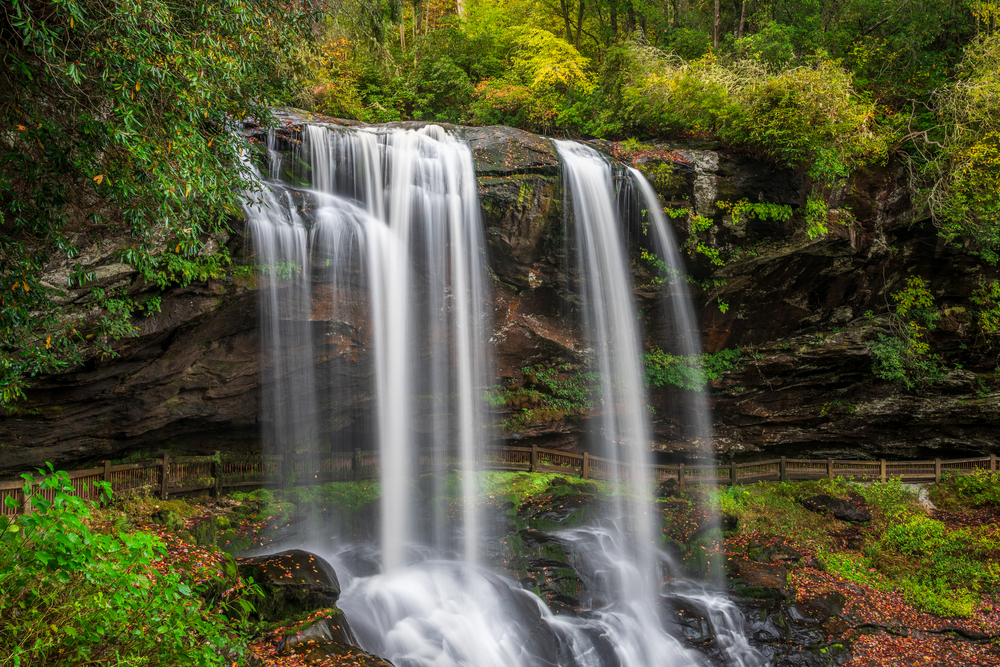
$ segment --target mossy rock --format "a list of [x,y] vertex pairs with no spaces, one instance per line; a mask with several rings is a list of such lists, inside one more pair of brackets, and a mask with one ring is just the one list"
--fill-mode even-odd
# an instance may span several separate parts
[[183,526],[183,521],[177,513],[168,509],[160,509],[151,515],[152,522],[163,526],[169,530],[176,531]]
[[217,532],[216,523],[214,519],[209,518],[191,526],[188,530],[194,539],[194,543],[200,546],[215,546],[217,538]]
[[253,546],[253,542],[250,537],[234,530],[228,530],[219,534],[216,541],[219,548],[228,554],[234,556],[238,556],[244,553]]
[[340,594],[341,588],[333,567],[321,557],[303,550],[295,549],[274,554],[250,558],[241,558],[237,560],[240,573],[244,578],[250,578],[261,588],[262,596],[255,604],[257,617],[260,621],[279,623],[303,614],[335,606]]

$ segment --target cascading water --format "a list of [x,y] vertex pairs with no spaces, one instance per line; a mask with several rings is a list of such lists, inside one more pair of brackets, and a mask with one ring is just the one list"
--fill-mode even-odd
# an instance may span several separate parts
[[[618,215],[611,168],[607,160],[593,149],[574,142],[555,141],[563,163],[564,177],[570,196],[582,306],[586,334],[592,343],[603,404],[599,432],[594,435],[602,457],[621,462],[621,470],[629,480],[629,489],[616,489],[614,496],[632,539],[626,542],[628,554],[646,580],[634,582],[640,590],[624,592],[627,597],[635,599],[655,587],[653,523],[647,498],[650,488],[648,451],[649,434],[641,359],[641,349],[631,278]],[[612,475],[612,483],[620,486],[620,475]]]
[[[272,153],[270,179],[259,203],[246,206],[259,261],[265,267],[261,293],[262,343],[264,347],[264,439],[267,453],[284,453],[289,481],[319,473],[323,453],[378,443],[382,489],[380,546],[375,552],[356,545],[322,549],[335,564],[345,587],[340,602],[363,646],[404,667],[685,667],[704,664],[703,654],[685,648],[663,600],[683,600],[702,609],[717,640],[720,664],[748,667],[757,663],[741,632],[739,615],[726,599],[690,584],[661,596],[658,566],[666,557],[656,549],[646,461],[649,435],[632,290],[608,161],[582,145],[557,141],[570,194],[584,314],[604,407],[594,444],[628,476],[613,495],[616,505],[603,525],[554,534],[567,551],[580,554],[575,567],[587,584],[588,596],[580,616],[556,615],[517,582],[476,565],[480,536],[474,472],[487,437],[481,398],[492,374],[487,349],[488,303],[484,262],[485,248],[470,150],[438,127],[377,131],[306,125],[300,152],[282,162]],[[461,514],[451,522],[443,505],[428,507],[425,497],[442,498],[446,469],[460,468]],[[367,396],[373,411],[360,408],[345,427],[330,406],[343,398],[345,384],[352,396]],[[368,369],[360,378],[337,365],[345,356]],[[635,174],[649,208],[660,210],[643,179]],[[280,176],[310,187],[290,187]]]
[[[374,430],[380,452],[382,563],[387,570],[405,564],[408,546],[418,540],[423,514],[417,499],[421,469],[444,470],[450,458],[460,466],[463,515],[457,540],[448,532],[443,508],[431,512],[429,531],[437,548],[461,551],[469,561],[476,561],[479,533],[474,499],[478,444],[486,438],[482,400],[487,364],[484,248],[471,151],[435,125],[416,131],[366,132],[311,125],[304,127],[300,167],[292,173],[313,187],[299,190],[273,180],[265,191],[263,206],[247,207],[254,241],[269,284],[262,291],[263,347],[269,359],[265,364],[265,451],[295,456],[297,474],[316,474],[319,454],[338,446],[317,407],[330,402],[335,382],[314,377],[315,359],[329,353],[317,347],[317,338],[330,345],[344,327],[356,333],[370,327],[374,382],[366,390],[375,396]],[[428,405],[418,406],[416,397],[431,397]],[[366,293],[369,317],[362,316],[364,297]],[[311,210],[308,221],[297,211]],[[440,488],[429,496],[440,499]]]

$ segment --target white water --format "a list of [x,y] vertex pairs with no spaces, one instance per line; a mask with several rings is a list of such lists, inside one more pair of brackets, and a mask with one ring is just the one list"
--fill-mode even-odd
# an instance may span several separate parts
[[[375,418],[370,426],[379,448],[382,490],[381,538],[365,576],[352,577],[347,560],[331,557],[346,586],[341,601],[364,648],[385,656],[398,667],[683,667],[704,664],[704,658],[670,633],[663,600],[689,599],[705,610],[726,664],[747,667],[758,663],[741,632],[738,612],[724,597],[692,587],[661,591],[653,519],[644,495],[650,485],[646,466],[649,433],[632,290],[610,167],[602,157],[577,143],[557,142],[565,163],[567,190],[571,195],[586,328],[599,374],[604,411],[595,441],[602,456],[618,460],[630,473],[608,527],[559,533],[587,582],[587,598],[580,616],[553,615],[540,599],[513,581],[476,565],[480,534],[473,472],[486,439],[482,394],[492,374],[486,345],[487,299],[482,230],[470,151],[439,128],[377,132],[306,126],[301,157],[310,167],[298,174],[313,187],[298,190],[272,179],[259,206],[246,207],[259,262],[268,268],[261,289],[262,342],[265,352],[264,451],[292,455],[297,476],[318,474],[318,461],[325,451],[365,446],[349,437],[342,442],[324,415],[341,375],[322,378],[315,368],[337,368],[337,357],[360,353],[350,347],[367,335],[372,354],[369,384],[355,390],[373,396]],[[432,498],[440,497],[446,467],[461,470],[462,515],[450,522],[443,508],[420,500],[419,472],[432,469]],[[441,555],[457,552],[463,560],[441,560]],[[279,173],[274,154],[271,179]]]
[[[564,178],[570,198],[576,249],[576,268],[579,273],[583,317],[586,335],[593,347],[603,406],[600,418],[600,431],[595,437],[599,456],[621,462],[629,480],[628,493],[616,488],[615,497],[631,539],[622,541],[622,556],[634,562],[640,575],[638,580],[626,582],[631,588],[623,593],[627,599],[639,599],[656,590],[658,575],[656,571],[653,519],[647,495],[651,489],[649,466],[649,429],[641,361],[642,355],[631,276],[616,200],[610,163],[594,149],[574,142],[555,141],[563,164]],[[618,476],[612,476],[612,484],[621,485]]]
[[675,626],[677,609],[694,609],[705,621],[693,638],[702,641],[710,638],[716,663],[734,667],[756,667],[763,659],[747,642],[741,614],[729,600],[706,588],[683,581],[644,601],[624,600],[619,587],[623,581],[641,579],[631,562],[621,560],[620,532],[603,529],[578,529],[555,534],[575,556],[573,564],[591,593],[592,608],[577,616],[553,614],[538,597],[522,588],[516,581],[468,564],[433,559],[434,554],[424,551],[426,559],[381,575],[352,577],[349,563],[358,559],[352,548],[328,557],[340,574],[344,590],[339,601],[363,647],[390,660],[397,667],[692,667],[710,664],[702,654],[684,647],[679,636],[672,636],[665,627],[683,636],[684,627]]
[[[408,546],[429,534],[436,547],[460,551],[469,562],[476,561],[480,529],[474,500],[479,444],[487,439],[482,398],[488,373],[486,324],[488,303],[484,262],[485,252],[471,151],[436,126],[380,133],[305,126],[301,158],[310,167],[298,174],[313,187],[296,190],[274,180],[265,191],[263,205],[247,207],[258,260],[267,269],[261,294],[262,346],[271,361],[265,364],[264,435],[266,452],[290,455],[299,475],[315,475],[321,452],[364,446],[356,442],[340,443],[325,423],[319,406],[329,403],[340,377],[316,378],[314,368],[334,340],[346,340],[345,327],[357,338],[370,330],[373,382],[364,391],[374,396],[374,431],[379,451],[382,498],[381,545],[385,569],[406,564]],[[418,498],[421,469],[443,471],[448,464],[461,470],[462,516],[458,526],[448,524],[443,507],[433,508],[429,520]],[[272,152],[272,177],[278,173]],[[311,212],[307,221],[298,210]],[[336,358],[327,365],[338,369]]]
[[[684,266],[674,238],[656,193],[652,186],[638,170],[629,168],[630,180],[638,188],[644,211],[651,215],[654,241],[658,256],[665,262],[670,273],[669,283],[672,297],[668,299],[673,327],[672,353],[692,358],[702,352],[696,319],[688,288],[683,278]],[[695,440],[706,448],[710,446],[712,433],[706,392],[694,392],[684,398],[691,404],[686,406],[684,423],[693,424]],[[710,459],[714,452],[709,450],[703,453]]]

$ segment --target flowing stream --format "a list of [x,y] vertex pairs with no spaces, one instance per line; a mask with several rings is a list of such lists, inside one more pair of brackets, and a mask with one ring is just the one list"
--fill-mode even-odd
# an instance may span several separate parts
[[[290,485],[322,474],[323,454],[332,450],[377,449],[382,493],[378,545],[328,545],[320,551],[334,563],[345,586],[340,602],[364,648],[386,657],[398,667],[678,667],[707,664],[705,654],[684,647],[693,630],[678,626],[672,616],[679,604],[700,608],[704,635],[716,637],[712,664],[755,666],[760,658],[746,643],[739,614],[725,597],[692,583],[675,582],[664,589],[661,567],[670,560],[657,549],[648,464],[649,422],[640,360],[642,351],[614,175],[608,161],[591,148],[574,142],[555,142],[562,160],[583,324],[604,408],[589,443],[592,452],[615,461],[623,475],[602,525],[558,532],[588,590],[580,614],[553,614],[536,594],[482,565],[483,522],[477,513],[476,473],[488,436],[484,395],[494,376],[488,345],[490,318],[485,246],[470,148],[436,125],[413,129],[353,129],[307,124],[300,149],[284,156],[269,146],[269,175],[262,193],[245,206],[262,275],[260,292],[264,387],[262,419],[265,453],[284,455],[283,480]],[[679,260],[654,192],[637,171],[628,176],[651,211],[661,254],[679,268]],[[674,309],[690,355],[698,351],[689,302]],[[459,513],[453,517],[443,502],[448,470],[458,470]],[[320,536],[326,529],[318,518],[308,529]]]

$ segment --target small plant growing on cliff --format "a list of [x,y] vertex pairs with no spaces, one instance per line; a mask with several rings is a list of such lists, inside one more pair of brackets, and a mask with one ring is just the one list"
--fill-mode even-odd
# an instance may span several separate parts
[[828,233],[827,218],[828,209],[824,200],[819,197],[810,197],[807,199],[805,216],[806,224],[806,233],[810,240],[813,240]]
[[663,351],[657,347],[653,347],[643,355],[643,361],[647,386],[663,387],[671,386],[686,390],[703,391],[707,382],[720,378],[727,372],[736,370],[742,366],[742,352],[738,347],[717,352],[691,356],[672,355]]
[[933,328],[940,315],[933,307],[934,299],[923,279],[918,276],[911,276],[903,289],[893,294],[892,298],[897,304],[889,322],[890,333],[879,333],[875,341],[867,343],[874,358],[873,372],[878,378],[902,384],[910,390],[920,383],[939,380],[943,373],[939,355],[931,353],[930,345],[924,338],[926,331]]
[[579,370],[577,366],[568,363],[550,367],[540,365],[528,366],[521,369],[524,376],[524,383],[518,388],[498,388],[487,394],[487,400],[495,407],[503,406],[517,411],[515,415],[501,424],[501,429],[508,430],[517,426],[542,420],[558,420],[567,416],[578,415],[592,407],[596,398],[598,373]]
[[969,299],[981,308],[974,311],[981,334],[988,339],[995,338],[1000,335],[1000,282],[994,280],[982,282]]

